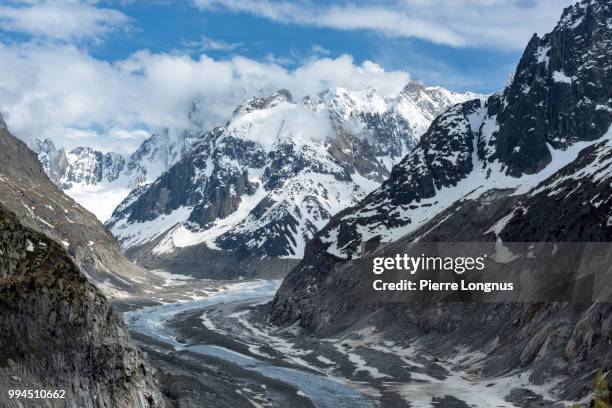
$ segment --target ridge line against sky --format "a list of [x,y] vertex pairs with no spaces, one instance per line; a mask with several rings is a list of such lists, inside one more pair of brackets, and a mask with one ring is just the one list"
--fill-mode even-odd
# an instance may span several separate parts
[[26,140],[48,137],[67,147],[83,144],[121,152],[132,151],[155,127],[184,125],[188,108],[194,97],[203,98],[210,113],[210,125],[218,124],[243,98],[284,86],[297,93],[312,93],[329,86],[356,88],[375,87],[384,94],[396,93],[411,77],[421,79],[428,85],[440,85],[456,91],[491,92],[502,88],[508,76],[514,69],[523,48],[533,32],[544,33],[551,30],[569,0],[421,0],[330,2],[324,1],[216,0],[5,0],[0,7],[0,111],[17,134]]

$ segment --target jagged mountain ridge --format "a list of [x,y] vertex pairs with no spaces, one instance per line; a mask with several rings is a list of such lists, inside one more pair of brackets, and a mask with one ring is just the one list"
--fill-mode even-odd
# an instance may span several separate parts
[[79,147],[67,152],[63,149],[57,149],[52,140],[46,139],[42,141],[35,139],[33,149],[38,155],[39,159],[51,181],[63,190],[69,190],[78,184],[95,185],[104,181],[111,182],[116,180],[125,167],[125,157],[115,153],[104,153],[88,147]]
[[108,301],[82,274],[61,245],[43,235],[21,225],[17,218],[0,205],[0,329],[0,406],[5,407],[34,406],[30,403],[8,398],[8,389],[38,389],[65,390],[64,399],[47,399],[45,406],[152,408],[166,406],[154,380],[154,371],[131,341],[122,320],[112,309]]
[[50,139],[34,141],[32,146],[50,179],[64,192],[91,211],[103,222],[109,218],[117,205],[134,189],[152,182],[166,170],[183,157],[203,130],[199,117],[203,106],[196,100],[192,104],[189,114],[189,126],[182,128],[163,128],[153,134],[142,143],[134,153],[125,155],[109,152],[105,153],[89,147],[78,147],[69,151],[62,148],[58,149]]
[[438,88],[426,88],[414,81],[394,99],[388,101],[372,89],[356,92],[338,88],[324,91],[315,98],[309,97],[296,103],[288,91],[280,91],[268,97],[253,98],[239,106],[228,123],[207,133],[196,142],[192,151],[151,185],[133,192],[117,209],[107,224],[128,252],[141,252],[137,257],[168,256],[183,248],[201,246],[214,250],[231,251],[241,256],[264,258],[300,258],[306,243],[330,217],[377,187],[388,174],[392,164],[401,158],[416,142],[419,129],[425,128],[428,121],[442,107],[471,96],[453,94]]
[[[414,150],[392,169],[390,179],[355,206],[338,214],[309,242],[304,259],[286,278],[270,306],[270,319],[278,324],[294,324],[327,334],[361,324],[375,325],[377,334],[389,332],[401,333],[403,338],[418,339],[418,344],[436,355],[451,357],[453,352],[475,352],[481,355],[476,364],[483,377],[503,375],[514,370],[525,370],[531,384],[556,383],[554,390],[560,399],[579,400],[587,397],[593,370],[611,365],[609,303],[575,304],[553,303],[444,303],[366,304],[359,289],[367,269],[358,267],[363,251],[378,248],[378,256],[394,256],[393,249],[415,242],[610,242],[612,238],[612,31],[612,5],[604,0],[584,0],[566,9],[554,30],[541,38],[533,36],[508,87],[485,102],[472,101],[452,107],[437,118]],[[609,296],[610,282],[598,282],[598,289]]]

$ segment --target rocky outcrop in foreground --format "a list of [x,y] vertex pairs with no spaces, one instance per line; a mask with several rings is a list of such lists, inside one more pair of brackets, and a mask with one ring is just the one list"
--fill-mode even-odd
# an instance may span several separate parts
[[[122,321],[101,293],[80,272],[62,246],[43,235],[23,226],[14,215],[0,205],[0,407],[40,406],[43,402],[51,407],[108,408],[155,408],[165,406],[154,380],[154,371],[131,341]],[[65,390],[65,399],[47,400],[17,400],[8,398],[8,389]]]

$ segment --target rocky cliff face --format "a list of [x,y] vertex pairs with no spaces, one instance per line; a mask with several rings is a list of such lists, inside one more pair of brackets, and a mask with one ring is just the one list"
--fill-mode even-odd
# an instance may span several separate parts
[[50,237],[64,246],[79,267],[109,295],[120,295],[123,291],[136,289],[131,279],[142,276],[142,271],[127,260],[113,237],[94,216],[60,191],[48,178],[35,153],[22,142],[10,134],[4,122],[0,120],[0,203],[17,215],[23,224]]
[[42,401],[9,399],[7,391],[13,389],[65,390],[65,399],[46,400],[44,406],[54,407],[117,408],[150,408],[165,406],[154,381],[154,372],[131,341],[120,317],[114,313],[106,299],[82,274],[62,246],[44,235],[22,225],[13,214],[0,205],[0,405],[7,408],[29,406]]
[[[422,344],[443,355],[466,348],[486,354],[478,368],[484,375],[501,375],[515,369],[528,370],[532,383],[544,383],[555,377],[566,378],[556,388],[562,398],[579,399],[588,394],[591,370],[610,366],[612,359],[608,344],[612,334],[608,320],[609,303],[575,304],[556,303],[476,304],[363,304],[359,290],[363,277],[356,266],[364,248],[379,248],[383,255],[395,245],[422,242],[587,242],[592,241],[609,242],[612,237],[612,129],[612,60],[612,6],[605,0],[586,0],[566,9],[554,30],[542,38],[532,37],[509,87],[485,101],[472,101],[453,107],[436,118],[415,149],[394,167],[388,180],[355,206],[336,215],[311,241],[301,264],[288,275],[271,305],[270,319],[280,324],[298,324],[316,331],[338,330],[368,319],[382,331],[400,330],[411,335],[418,333]],[[599,282],[605,288],[610,282]]]
[[[415,144],[420,132],[441,109],[467,97],[436,88],[426,88],[414,81],[394,99],[385,99],[372,89],[356,92],[343,89],[331,89],[298,102],[285,90],[247,101],[238,107],[229,123],[207,133],[198,140],[190,152],[151,185],[133,192],[117,209],[107,224],[130,255],[149,266],[183,268],[192,274],[206,264],[209,275],[214,276],[223,273],[228,277],[252,274],[271,267],[267,259],[276,265],[271,268],[283,273],[302,256],[306,242],[336,213],[366,195],[388,176],[392,164],[398,160]],[[228,262],[211,263],[205,260],[222,258],[224,252]],[[177,262],[176,258],[190,258],[192,263]]]

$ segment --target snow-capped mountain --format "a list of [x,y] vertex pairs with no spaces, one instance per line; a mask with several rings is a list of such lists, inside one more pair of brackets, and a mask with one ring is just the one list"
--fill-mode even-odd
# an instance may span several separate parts
[[[426,131],[433,119],[448,107],[467,100],[481,97],[481,95],[468,92],[460,94],[452,92],[440,87],[425,87],[417,80],[411,80],[393,100],[386,100],[373,89],[369,89],[359,92],[351,91],[341,88],[333,88],[320,93],[315,101],[307,96],[304,102],[316,111],[327,109],[337,122],[345,122],[351,118],[361,118],[361,122],[365,122],[366,127],[384,132],[385,127],[394,127],[389,123],[394,121],[399,131],[410,132],[417,139]],[[376,129],[377,124],[376,119],[378,119],[380,129]],[[400,129],[403,125],[407,129]],[[387,123],[381,123],[386,119]]]
[[[63,191],[93,213],[102,221],[107,220],[119,203],[125,199],[131,190],[153,181],[172,165],[181,159],[202,132],[193,114],[192,127],[181,129],[162,129],[147,138],[135,152],[130,155],[122,155],[110,152],[106,153],[87,147],[79,147],[69,151],[62,148],[58,149],[50,139],[34,141],[32,148],[37,154],[49,178]],[[192,113],[201,106],[194,103]]]
[[401,159],[418,141],[419,133],[438,112],[453,103],[463,101],[474,95],[468,94],[455,94],[439,88],[427,88],[413,81],[394,98],[385,99],[373,89],[354,91],[337,88],[324,91],[317,96],[295,101],[289,91],[283,90],[266,97],[253,98],[240,105],[226,125],[212,130],[200,138],[189,153],[149,186],[133,191],[116,210],[107,225],[129,253],[143,261],[147,258],[172,258],[186,248],[232,251],[236,256],[262,258],[301,258],[306,243],[333,215],[356,202],[378,186],[388,176],[392,165]]
[[67,152],[63,149],[58,150],[49,138],[42,141],[38,140],[34,141],[34,149],[37,153],[43,167],[53,182],[63,190],[68,190],[79,184],[86,185],[95,185],[104,182],[114,182],[125,168],[125,159],[121,155],[113,153],[103,153],[87,147],[79,147]]
[[[560,399],[579,399],[585,396],[577,390],[587,389],[590,378],[575,373],[589,373],[612,362],[608,340],[612,334],[606,319],[610,314],[610,303],[539,303],[528,290],[520,303],[414,301],[419,295],[408,293],[409,302],[393,304],[364,302],[363,282],[371,271],[371,263],[361,262],[364,253],[386,256],[415,243],[486,242],[495,244],[522,243],[611,242],[612,236],[612,6],[608,0],[584,0],[566,9],[555,29],[541,38],[534,34],[526,48],[509,86],[485,100],[473,100],[451,107],[435,119],[418,144],[392,171],[388,180],[353,207],[341,211],[308,243],[303,261],[288,274],[269,308],[271,320],[279,324],[300,325],[312,330],[346,330],[359,322],[376,322],[376,335],[417,333],[418,343],[445,357],[457,352],[478,355],[476,372],[491,377],[519,370],[526,372],[530,383],[542,384],[553,380]],[[606,299],[612,289],[609,278],[598,280],[595,292]],[[532,253],[512,254],[529,262]]]
[[204,131],[204,125],[202,117],[206,115],[203,103],[197,99],[192,102],[188,115],[189,123],[186,128],[164,128],[155,133],[143,142],[139,148],[126,159],[126,173],[130,175],[130,187],[135,188],[149,183],[155,180],[166,170],[181,159],[191,148],[193,144]]
[[612,29],[604,18],[585,11],[590,9],[578,6],[565,13],[553,32],[541,38],[534,35],[527,46],[511,83],[502,91],[491,96],[484,103],[477,100],[454,106],[438,117],[421,139],[419,145],[394,168],[390,178],[383,185],[346,214],[335,219],[320,236],[323,241],[329,241],[329,253],[350,258],[358,254],[361,243],[374,238],[384,242],[393,240],[415,230],[458,199],[475,197],[492,188],[510,188],[525,193],[577,158],[579,152],[599,140],[605,141],[612,115],[612,104],[608,81],[612,75],[609,34]]

